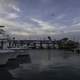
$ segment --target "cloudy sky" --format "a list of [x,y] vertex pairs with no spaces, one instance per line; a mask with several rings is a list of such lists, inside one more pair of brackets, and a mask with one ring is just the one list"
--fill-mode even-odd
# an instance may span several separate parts
[[79,34],[80,30],[80,0],[0,0],[0,25],[8,26],[4,29],[6,29],[6,31],[14,35],[21,36],[34,36],[51,35],[55,35],[62,34],[62,35],[66,33],[74,33],[78,32]]

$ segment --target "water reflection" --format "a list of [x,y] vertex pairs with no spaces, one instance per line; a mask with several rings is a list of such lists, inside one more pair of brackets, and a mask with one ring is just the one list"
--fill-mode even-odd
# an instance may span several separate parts
[[18,55],[27,54],[31,55],[30,56],[31,62],[29,63],[27,63],[27,61],[23,59],[22,61],[24,62],[19,63],[19,66],[13,69],[10,69],[8,70],[16,80],[80,80],[80,58],[79,54],[75,54],[72,52],[67,51],[51,50],[29,50],[25,53],[17,53],[13,56],[11,54],[7,57],[8,56],[4,56],[8,58],[5,59],[12,57],[14,58],[15,55],[15,57],[16,59]]

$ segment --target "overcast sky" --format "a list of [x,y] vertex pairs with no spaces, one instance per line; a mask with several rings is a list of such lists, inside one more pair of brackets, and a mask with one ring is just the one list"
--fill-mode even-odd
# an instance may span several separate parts
[[9,31],[9,33],[13,33],[12,34],[20,36],[20,35],[25,36],[31,36],[48,35],[53,35],[67,33],[71,32],[73,33],[80,32],[80,0],[0,0],[0,25],[8,26],[6,27],[6,31]]

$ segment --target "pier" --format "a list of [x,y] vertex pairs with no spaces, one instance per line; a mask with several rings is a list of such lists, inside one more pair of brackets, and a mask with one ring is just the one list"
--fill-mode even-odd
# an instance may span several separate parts
[[7,49],[20,50],[34,49],[64,49],[71,50],[79,47],[80,44],[77,42],[71,40],[67,40],[65,37],[65,39],[59,40],[19,40],[13,39],[9,40],[9,39],[0,40],[0,49],[2,50],[3,49]]

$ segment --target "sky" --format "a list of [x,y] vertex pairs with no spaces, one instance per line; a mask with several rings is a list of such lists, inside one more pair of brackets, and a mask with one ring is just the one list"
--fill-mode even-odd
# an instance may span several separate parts
[[5,29],[8,33],[16,36],[27,36],[25,37],[34,36],[46,36],[51,35],[53,36],[58,35],[62,36],[66,34],[66,33],[70,34],[73,33],[77,34],[78,33],[79,35],[80,29],[80,0],[0,0],[0,25],[2,25],[6,26]]

